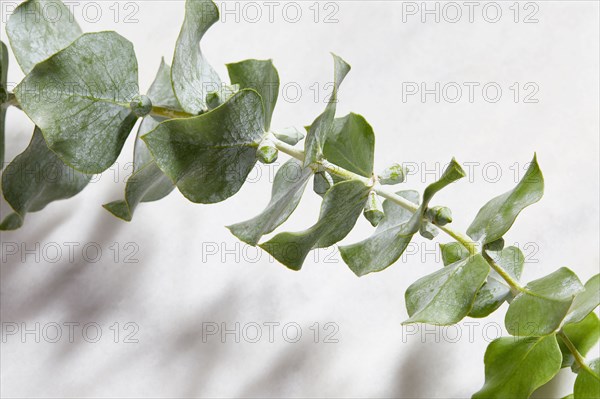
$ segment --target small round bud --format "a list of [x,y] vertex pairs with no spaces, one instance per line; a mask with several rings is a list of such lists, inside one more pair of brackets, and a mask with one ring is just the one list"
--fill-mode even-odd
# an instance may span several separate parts
[[375,192],[371,191],[369,194],[369,196],[363,212],[364,217],[370,222],[373,227],[376,227],[383,218],[384,214],[383,208]]
[[315,173],[313,181],[313,190],[319,195],[323,196],[329,189],[334,183],[332,178],[330,174],[326,171],[323,171]]
[[389,167],[384,170],[378,177],[378,181],[383,185],[393,185],[401,183],[405,181],[406,174],[406,170],[399,164],[395,163]]
[[144,95],[140,95],[133,98],[130,103],[130,108],[135,115],[139,117],[143,117],[147,115],[151,112],[153,106],[150,98]]
[[435,225],[442,226],[452,222],[452,213],[450,209],[446,207],[441,206],[437,206],[432,208],[427,208],[426,215]]
[[270,164],[276,161],[278,157],[278,150],[270,139],[264,139],[259,145],[257,153],[258,160],[262,163],[266,164]]
[[419,230],[420,235],[429,240],[433,240],[438,234],[439,232],[437,228],[432,224],[429,222],[424,220],[422,224],[421,223],[420,232]]

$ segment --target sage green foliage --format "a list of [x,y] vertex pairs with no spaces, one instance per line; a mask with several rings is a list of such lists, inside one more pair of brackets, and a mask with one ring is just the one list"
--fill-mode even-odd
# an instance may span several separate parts
[[[359,276],[383,270],[398,260],[414,236],[419,230],[423,222],[423,218],[429,202],[437,192],[453,182],[457,181],[464,176],[464,172],[457,162],[453,159],[439,180],[429,185],[425,190],[422,203],[414,214],[407,214],[399,210],[397,212],[391,211],[391,216],[383,219],[372,236],[358,243],[340,247],[340,252],[344,260],[353,272]],[[384,204],[384,212],[386,216],[390,208],[399,207],[397,204]]]
[[7,76],[9,60],[7,46],[2,42],[0,42],[0,170],[4,168],[5,146],[5,123],[7,107],[1,104],[8,99]]
[[579,372],[574,387],[574,399],[596,399],[600,397],[600,359],[596,359],[591,362]]
[[473,395],[473,399],[501,399],[510,398],[514,399],[527,398],[537,389],[552,379],[560,371],[561,361],[561,354],[555,335],[549,335],[542,337],[526,337],[522,338],[510,337],[499,338],[492,342],[487,348],[484,359],[485,367],[485,383],[482,389]]
[[175,183],[182,194],[192,202],[201,203],[214,203],[222,201],[234,195],[242,186],[246,178],[256,163],[256,154],[258,146],[265,134],[263,127],[264,121],[262,99],[256,91],[249,89],[244,89],[232,96],[227,102],[208,113],[190,118],[169,120],[158,125],[156,129],[142,137],[150,150],[157,164]]
[[333,127],[337,105],[337,97],[339,88],[351,68],[343,59],[332,53],[334,61],[334,74],[333,91],[330,97],[324,112],[316,118],[311,125],[305,140],[305,155],[304,166],[308,166],[313,163],[321,160],[323,155],[323,147],[330,134],[334,127]]
[[567,268],[560,269],[542,278],[532,281],[526,285],[524,291],[517,295],[510,305],[505,318],[506,329],[511,335],[524,336],[541,336],[549,334],[558,329],[568,312],[575,296],[585,289],[575,274]]
[[129,101],[138,94],[137,71],[137,62],[132,44],[121,36],[113,32],[83,34],[65,49],[36,65],[15,90],[15,94],[23,110],[41,130],[50,149],[62,158],[65,163],[84,173],[100,173],[110,167],[116,160],[137,119],[129,108]]
[[328,247],[343,239],[353,228],[365,205],[370,189],[361,182],[351,180],[342,182],[336,184],[325,194],[318,222],[307,230],[295,233],[281,233],[260,246],[280,262],[292,270],[300,270],[307,255],[312,249]]
[[419,322],[440,325],[448,325],[457,323],[469,314],[476,296],[489,273],[490,267],[481,255],[477,254],[450,265],[418,280],[409,287],[406,292],[406,306],[410,318],[403,324]]
[[[82,31],[68,7],[58,0],[27,0],[20,4],[11,15],[6,26],[6,32],[16,59],[24,73],[29,74],[35,65],[68,46],[81,35]],[[52,17],[46,17],[43,10],[54,12]]]
[[334,119],[331,132],[326,136],[325,143],[323,147],[323,153],[328,161],[338,166],[367,178],[373,175],[375,136],[372,128],[362,115],[351,113],[343,117]]
[[272,117],[278,97],[280,81],[278,73],[271,60],[248,60],[240,62],[228,64],[227,67],[231,83],[239,85],[240,89],[251,88],[258,92],[263,100],[264,110],[264,125],[265,131],[269,131]]
[[[506,285],[505,281],[496,271],[492,270],[485,283],[477,294],[472,308],[469,314],[470,317],[481,318],[487,316],[496,310],[507,300],[512,298],[510,287]],[[524,254],[516,247],[512,246],[491,254],[495,261],[516,281],[520,280],[524,264]]]
[[[170,193],[175,187],[172,181],[158,167],[141,137],[158,126],[160,119],[152,116],[146,116],[141,123],[136,137],[134,153],[133,173],[127,181],[125,189],[125,199],[116,201],[103,205],[112,214],[126,221],[131,221],[136,207],[140,203],[160,200]],[[181,109],[173,92],[170,79],[170,68],[162,59],[159,70],[148,92],[155,105],[169,107],[176,110]]]
[[528,206],[540,200],[543,194],[544,186],[543,176],[537,162],[537,157],[534,157],[524,176],[516,187],[510,191],[489,201],[479,212],[467,230],[467,234],[475,240],[480,241],[484,244],[490,243],[499,239],[510,229],[519,213]]
[[219,11],[212,0],[192,0],[185,2],[185,18],[175,48],[171,71],[174,92],[180,104],[186,112],[195,115],[207,110],[206,97],[209,92],[221,90],[221,80],[210,64],[206,61],[200,49],[199,43],[206,32],[213,24],[219,20]]
[[[342,258],[356,276],[382,271],[396,262],[417,233],[430,240],[444,230],[454,241],[440,245],[444,267],[411,283],[405,295],[409,323],[454,324],[466,317],[486,317],[508,301],[505,323],[510,336],[492,341],[485,354],[485,383],[475,398],[525,398],[554,377],[561,367],[569,367],[578,374],[572,399],[600,398],[599,360],[586,361],[584,357],[600,339],[600,320],[594,312],[600,303],[600,275],[594,275],[584,286],[567,267],[521,286],[525,260],[519,248],[505,245],[504,238],[522,210],[541,199],[545,183],[535,156],[517,187],[482,206],[465,235],[451,228],[452,212],[447,206],[429,206],[435,194],[466,175],[454,158],[439,179],[427,186],[421,197],[415,190],[388,191],[383,186],[404,183],[407,171],[397,162],[378,174],[374,174],[374,130],[364,117],[355,113],[336,118],[339,89],[351,66],[334,54],[334,87],[323,112],[309,125],[303,145],[304,132],[294,127],[270,129],[280,87],[279,74],[271,60],[246,60],[226,65],[231,83],[224,83],[200,51],[200,43],[208,29],[219,20],[218,8],[211,0],[186,0],[186,15],[176,45],[171,69],[163,60],[148,94],[138,93],[137,62],[132,44],[114,32],[83,33],[65,6],[57,0],[28,0],[21,4],[7,22],[7,33],[14,53],[26,76],[12,94],[6,91],[8,51],[2,42],[0,69],[0,155],[4,153],[4,119],[7,106],[18,106],[37,124],[30,145],[8,165],[2,176],[2,193],[15,212],[1,221],[0,230],[16,229],[22,225],[26,214],[40,210],[53,201],[68,198],[83,190],[94,173],[102,172],[116,160],[136,120],[143,117],[135,141],[133,174],[126,183],[124,198],[104,205],[113,215],[130,222],[139,203],[160,200],[177,187],[184,196],[196,203],[222,202],[239,191],[256,162],[273,163],[282,153],[291,156],[276,172],[270,199],[265,209],[252,219],[228,227],[235,236],[252,246],[258,245],[291,270],[300,270],[311,250],[339,244],[353,228],[362,212],[375,229],[371,236],[355,244],[339,246]],[[293,215],[312,176],[313,190],[323,197],[318,221],[304,231],[279,233],[261,244],[262,237],[273,232]],[[41,14],[42,6],[59,7],[61,18],[51,21]]]
[[57,200],[69,198],[80,192],[90,181],[92,175],[86,175],[78,172],[66,165],[48,148],[40,130],[36,127],[31,141],[26,149],[11,162],[2,173],[2,191],[5,198],[15,212],[5,217],[0,226],[0,231],[13,230],[22,226],[26,213],[35,212],[42,210],[50,203]]
[[[561,328],[564,333],[576,348],[581,355],[584,356],[590,351],[600,338],[600,321],[598,317],[595,313],[589,313],[584,319],[578,322],[566,324]],[[560,338],[558,342],[561,349],[563,359],[562,363],[562,367],[580,367],[576,363],[573,355],[570,350]]]
[[265,210],[255,217],[245,222],[235,224],[227,227],[239,239],[253,246],[257,245],[263,235],[270,233],[287,220],[296,208],[301,199],[307,183],[312,174],[311,169],[303,167],[301,162],[292,158],[281,167],[276,174],[273,185],[271,199]]
[[[404,234],[407,229],[407,225],[413,214],[390,200],[383,201],[384,216],[372,236],[358,243],[339,247],[342,258],[352,271],[358,276],[362,276],[366,274],[383,270],[398,260],[410,242],[413,234]],[[419,196],[418,192],[411,190],[396,193],[400,196],[414,203],[419,203]]]

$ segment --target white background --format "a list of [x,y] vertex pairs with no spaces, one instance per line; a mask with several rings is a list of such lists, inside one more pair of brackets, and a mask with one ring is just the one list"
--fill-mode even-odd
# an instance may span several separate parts
[[[177,191],[158,203],[142,204],[129,225],[113,217],[99,205],[121,198],[132,150],[132,134],[116,166],[74,199],[52,204],[43,212],[28,215],[21,231],[2,234],[2,241],[39,249],[40,260],[22,250],[3,261],[1,271],[1,321],[30,329],[68,322],[80,323],[70,344],[67,326],[59,343],[35,342],[35,334],[8,336],[1,347],[1,394],[6,397],[189,397],[206,396],[467,398],[483,384],[483,354],[489,340],[497,336],[506,306],[490,318],[470,327],[463,322],[458,340],[455,330],[410,333],[399,324],[405,319],[404,292],[413,281],[441,267],[435,243],[416,238],[421,248],[385,271],[359,279],[350,272],[332,248],[309,256],[301,272],[292,272],[236,240],[224,226],[256,215],[269,199],[269,167],[260,167],[236,197],[214,206],[189,204]],[[280,97],[272,126],[308,125],[324,108],[324,87],[332,78],[331,50],[345,59],[354,67],[341,88],[338,116],[354,111],[364,115],[376,131],[376,170],[395,162],[412,162],[420,168],[402,188],[422,188],[445,163],[455,156],[460,163],[476,162],[468,178],[442,191],[434,202],[452,207],[455,227],[464,231],[485,201],[515,186],[514,163],[522,171],[536,150],[547,183],[544,199],[524,212],[506,238],[508,244],[518,244],[528,258],[524,279],[537,278],[568,265],[585,281],[599,270],[598,166],[599,162],[599,4],[594,1],[538,1],[537,23],[523,23],[522,19],[534,9],[520,4],[519,22],[514,22],[513,2],[499,2],[503,15],[498,23],[487,22],[482,14],[484,2],[477,7],[470,24],[466,5],[460,22],[434,21],[434,16],[404,15],[402,1],[353,1],[321,2],[316,24],[313,1],[297,2],[303,12],[299,22],[292,24],[293,10],[283,15],[280,2],[270,23],[266,3],[258,2],[263,18],[254,24],[255,10],[231,1],[225,7],[235,11],[210,30],[202,44],[205,55],[225,78],[225,63],[251,58],[273,58],[284,84],[303,88],[299,99]],[[85,31],[116,30],[134,43],[139,62],[140,88],[148,89],[163,55],[169,61],[183,16],[183,1],[101,1],[99,22],[92,8],[83,16],[84,1],[77,4],[75,15]],[[404,82],[426,82],[429,88],[451,82],[498,83],[504,92],[496,104],[483,99],[480,85],[471,104],[465,91],[459,103],[414,96],[403,102],[402,89]],[[231,329],[238,323],[280,323],[270,344],[264,325],[262,341],[254,344],[228,336],[224,344],[218,336],[201,339],[206,323],[224,323]],[[8,160],[25,149],[33,127],[17,109],[9,110],[7,130]],[[319,199],[309,188],[299,208],[283,229],[296,232],[317,220]],[[572,391],[573,376],[563,370],[557,381],[536,394],[540,397],[562,397]],[[523,103],[525,91],[515,104],[511,84],[536,83],[538,103]],[[104,333],[97,344],[82,339],[81,325],[97,322]],[[280,327],[297,322],[304,334],[298,343],[287,343]],[[344,243],[352,243],[371,234],[369,224],[362,219]],[[92,263],[81,254],[85,244],[102,247],[101,260]],[[138,343],[123,343],[127,321],[139,325]],[[324,343],[324,323],[336,323],[338,343]],[[23,76],[11,55],[10,82],[17,83]],[[321,334],[316,344],[310,326],[320,322]],[[318,82],[322,92],[316,103],[310,87]],[[68,243],[78,243],[73,261],[68,259]],[[324,23],[325,15],[334,10],[337,23]],[[125,23],[123,18],[134,10],[137,23]],[[62,260],[52,264],[56,246],[62,250]],[[118,344],[110,326],[121,323]],[[124,262],[134,247],[136,263]],[[3,10],[2,41],[6,41]],[[115,24],[115,8],[121,11]],[[4,202],[3,216],[10,210]]]

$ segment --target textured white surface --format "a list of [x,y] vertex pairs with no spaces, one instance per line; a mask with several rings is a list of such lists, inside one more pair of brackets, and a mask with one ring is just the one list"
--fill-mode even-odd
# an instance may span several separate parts
[[[411,335],[399,325],[406,316],[403,293],[412,281],[438,268],[434,243],[417,239],[420,250],[382,273],[357,279],[332,250],[323,250],[307,260],[301,273],[292,272],[268,259],[267,255],[238,243],[223,226],[255,216],[268,201],[271,168],[261,167],[239,195],[214,207],[190,204],[177,191],[159,203],[141,205],[130,225],[115,219],[99,205],[121,197],[132,149],[133,134],[113,171],[108,171],[76,198],[49,206],[43,213],[27,215],[25,227],[16,233],[2,233],[1,304],[3,331],[12,326],[43,329],[39,344],[34,334],[7,336],[1,347],[1,394],[5,397],[191,397],[202,396],[463,398],[477,390],[483,382],[484,335],[496,337],[496,325],[462,325],[462,336],[456,340],[456,330]],[[464,19],[457,23],[421,23],[417,15],[402,23],[402,1],[340,1],[336,24],[314,23],[313,2],[297,2],[304,14],[298,23],[285,22],[279,5],[270,24],[266,3],[256,3],[264,14],[261,22],[236,22],[232,13],[206,35],[202,50],[224,78],[225,63],[250,58],[273,58],[283,83],[298,85],[304,93],[296,103],[280,98],[272,126],[309,124],[322,109],[310,88],[316,81],[322,88],[332,77],[331,50],[354,66],[341,88],[338,115],[353,111],[363,114],[376,130],[376,170],[396,161],[416,163],[420,173],[409,177],[407,186],[423,189],[422,175],[455,156],[459,162],[480,162],[469,178],[443,191],[434,202],[452,207],[457,228],[465,229],[483,202],[515,185],[512,164],[522,168],[536,150],[547,183],[544,200],[525,211],[506,238],[509,244],[518,243],[529,258],[525,278],[537,278],[562,266],[571,267],[584,281],[598,272],[599,212],[598,170],[599,160],[599,6],[597,2],[538,2],[537,24],[513,23],[512,2],[500,2],[504,15],[499,23],[487,23],[477,7],[473,24]],[[123,23],[123,18],[135,8],[118,2],[120,23],[114,23],[114,1],[101,1],[99,22],[82,21],[83,1],[75,11],[84,31],[114,29],[134,42],[140,65],[140,87],[147,90],[163,56],[170,60],[183,15],[183,1],[135,1],[138,23]],[[473,103],[463,100],[457,103],[412,100],[402,103],[402,82],[481,82],[497,82],[504,90],[500,102],[488,103],[477,93]],[[13,108],[8,114],[8,160],[23,150],[33,129],[23,116]],[[263,325],[260,343],[208,337],[204,343],[202,333],[209,322],[233,328],[237,321],[253,339],[252,323]],[[284,227],[293,231],[310,226],[318,215],[318,198],[309,191],[296,213]],[[538,104],[514,103],[509,85],[534,81],[539,87]],[[540,397],[561,397],[571,392],[572,376],[563,372],[557,383],[539,393]],[[82,339],[81,327],[90,321],[100,324],[103,335],[96,344]],[[299,343],[288,343],[282,336],[282,325],[297,322],[303,333]],[[138,324],[137,343],[123,343],[126,322]],[[369,225],[362,219],[346,243],[369,235]],[[336,323],[338,343],[323,343],[327,322]],[[81,249],[87,244],[91,258],[97,246],[103,250],[99,262],[86,261]],[[496,161],[503,174],[494,184],[496,165],[484,179],[483,164]],[[9,81],[17,82],[23,77],[12,57]],[[57,344],[48,342],[56,334],[50,322],[62,325],[63,335]],[[65,322],[80,323],[71,344]],[[270,344],[265,323],[280,323]],[[311,325],[320,322],[320,342],[315,344]],[[6,255],[7,245],[21,245],[17,255]],[[502,323],[504,307],[487,322]],[[119,344],[109,326],[120,322]],[[39,245],[40,260],[24,252]],[[69,243],[78,243],[73,260],[68,255]],[[124,262],[135,247],[137,263]],[[330,11],[320,2],[320,21]],[[63,259],[51,264],[58,247]],[[121,249],[115,263],[114,243]]]

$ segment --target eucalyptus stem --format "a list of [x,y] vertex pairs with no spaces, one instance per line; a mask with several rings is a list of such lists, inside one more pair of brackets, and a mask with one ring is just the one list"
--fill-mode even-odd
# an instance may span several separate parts
[[514,295],[525,290],[515,279],[499,265],[490,257],[485,250],[481,253],[487,262],[507,283],[510,287]]
[[192,117],[198,115],[193,115],[185,112],[171,109],[164,107],[157,106],[153,106],[150,112],[150,115],[162,118],[174,119],[175,118],[187,118]]
[[561,330],[556,334],[563,340],[563,341],[569,350],[573,355],[575,360],[582,369],[590,370],[589,369],[584,358],[579,352],[575,346],[565,333]]
[[7,107],[13,106],[19,109],[21,109],[21,107],[13,92],[8,92],[7,95],[6,101],[5,101],[1,104],[3,108],[4,107],[9,108]]
[[[379,186],[372,189],[379,195],[399,205],[405,209],[413,213],[417,212],[419,208],[418,205],[398,195]],[[320,164],[324,169],[333,174],[347,180],[356,180],[364,182],[366,184],[372,184],[371,180],[367,178],[354,173],[343,168],[325,161],[321,161]],[[478,252],[477,244],[463,234],[454,230],[447,226],[436,226],[456,240],[468,250],[472,255]],[[301,161],[304,161],[304,152],[293,147],[275,138],[273,140],[276,147],[281,151]]]

